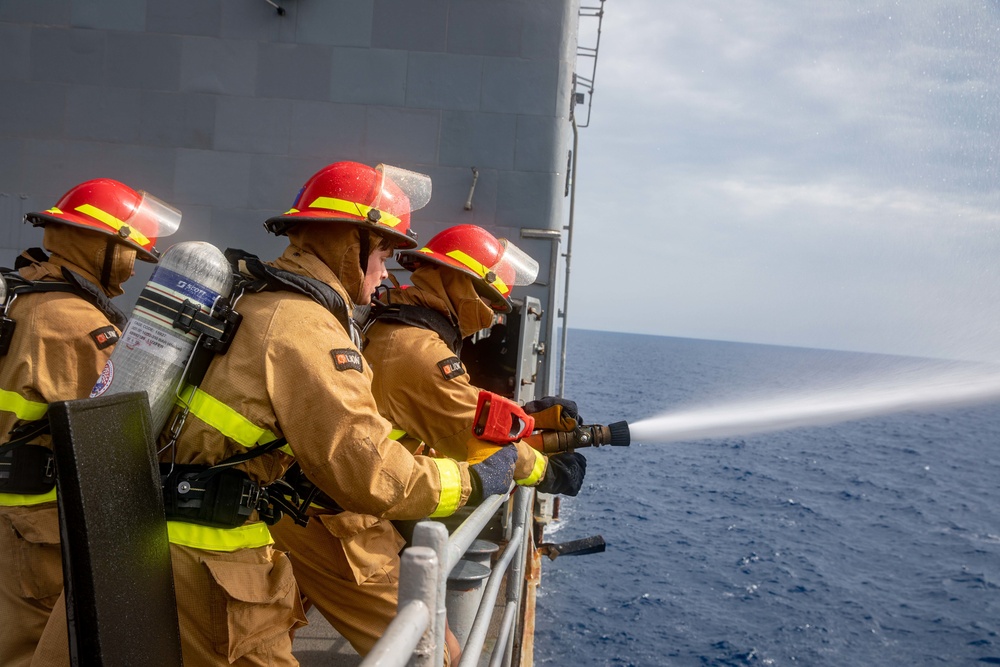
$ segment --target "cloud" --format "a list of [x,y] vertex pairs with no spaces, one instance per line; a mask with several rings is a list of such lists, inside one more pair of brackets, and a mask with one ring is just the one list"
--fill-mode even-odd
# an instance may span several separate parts
[[1000,197],[995,163],[1000,157],[1000,85],[998,54],[1000,14],[995,4],[913,3],[800,3],[775,1],[664,3],[659,0],[618,0],[607,5],[591,123],[581,134],[574,264],[601,269],[573,273],[570,326],[735,340],[973,358],[1000,356],[1000,260]]

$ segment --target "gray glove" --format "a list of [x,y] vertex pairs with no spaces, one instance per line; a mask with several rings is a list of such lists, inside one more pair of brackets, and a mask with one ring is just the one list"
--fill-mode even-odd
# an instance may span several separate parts
[[472,489],[468,503],[470,505],[477,505],[489,496],[507,493],[513,481],[514,470],[518,455],[515,446],[503,446],[496,452],[479,463],[469,466]]

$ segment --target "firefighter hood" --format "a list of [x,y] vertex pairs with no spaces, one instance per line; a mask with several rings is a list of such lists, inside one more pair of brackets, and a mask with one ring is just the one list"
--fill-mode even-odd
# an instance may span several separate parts
[[47,262],[32,264],[20,270],[27,280],[39,280],[45,278],[63,279],[61,269],[65,267],[100,287],[109,298],[123,294],[122,285],[132,274],[137,252],[134,248],[119,243],[109,244],[102,234],[63,224],[51,224],[44,227],[43,245],[51,254]]
[[[368,231],[353,225],[329,224],[298,224],[288,229],[287,234],[293,246],[320,259],[339,279],[354,305],[367,303],[367,295],[361,295],[365,274],[361,264],[362,233],[368,235]],[[379,239],[373,234],[368,245],[372,248],[376,247]]]
[[[420,296],[414,295],[408,299],[415,302],[422,297],[426,302],[420,304],[450,315],[458,324],[463,338],[492,325],[493,319],[493,309],[478,295],[471,277],[460,272],[449,270],[442,270],[433,265],[423,265],[416,268],[411,275],[411,283],[421,291]],[[411,290],[404,290],[402,294],[407,294]]]

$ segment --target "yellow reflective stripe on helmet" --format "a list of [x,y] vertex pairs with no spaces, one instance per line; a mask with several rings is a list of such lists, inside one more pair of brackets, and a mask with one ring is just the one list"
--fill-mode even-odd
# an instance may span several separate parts
[[45,403],[30,401],[15,392],[6,390],[0,390],[0,410],[14,413],[19,420],[28,420],[32,421],[42,418],[46,413],[49,406]]
[[525,486],[533,486],[539,483],[544,475],[547,464],[547,459],[544,454],[533,449],[529,450],[535,455],[535,463],[531,472],[525,479],[515,480],[518,485]]
[[55,487],[50,491],[43,494],[32,495],[0,493],[0,506],[30,506],[52,501],[55,501],[57,497]]
[[[186,404],[192,414],[227,437],[248,449],[273,441],[278,437],[270,431],[257,426],[234,409],[203,391],[189,385],[183,390],[181,398],[182,404]],[[290,455],[295,456],[287,442],[280,450]]]
[[[460,250],[453,250],[446,253],[447,256],[461,263],[485,279],[486,276],[490,269],[473,258]],[[509,293],[510,289],[498,276],[490,283],[503,294]]]
[[366,218],[370,210],[377,210],[380,216],[377,222],[394,228],[400,224],[401,220],[397,217],[383,210],[377,208],[346,200],[330,197],[317,197],[308,207],[359,215]]
[[230,529],[215,528],[206,526],[178,521],[167,521],[168,540],[172,543],[193,548],[216,551],[230,552],[245,548],[254,548],[273,544],[273,540],[266,525],[262,522],[256,522]]
[[388,438],[392,440],[397,441],[401,440],[402,438],[406,436],[406,430],[394,429],[389,433]]
[[75,208],[75,210],[98,220],[118,231],[123,227],[128,227],[129,231],[129,238],[144,247],[151,244],[149,239],[133,227],[122,221],[110,214],[89,204],[83,204]]
[[457,462],[446,458],[431,458],[438,468],[440,481],[440,494],[438,506],[429,516],[436,517],[451,516],[459,507],[461,502],[462,486],[461,472]]

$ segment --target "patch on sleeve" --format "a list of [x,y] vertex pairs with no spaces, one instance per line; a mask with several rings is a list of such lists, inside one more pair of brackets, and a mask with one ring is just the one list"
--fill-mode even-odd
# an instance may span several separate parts
[[94,330],[88,334],[94,341],[98,349],[104,349],[113,345],[118,341],[120,336],[117,330],[112,326],[107,326]]
[[450,357],[437,363],[437,365],[441,371],[445,379],[449,380],[464,374],[465,370],[462,365],[461,360],[457,357]]
[[336,369],[342,371],[352,369],[362,373],[362,362],[360,353],[354,349],[347,348],[345,349],[335,349],[330,351],[333,358]]

